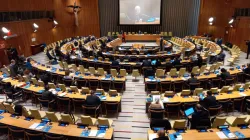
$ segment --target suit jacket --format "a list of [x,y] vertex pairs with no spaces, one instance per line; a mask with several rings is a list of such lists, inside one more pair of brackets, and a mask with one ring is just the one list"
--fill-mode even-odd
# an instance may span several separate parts
[[245,70],[244,68],[244,73],[246,74],[250,74],[250,68],[246,68]]
[[165,137],[154,138],[153,140],[169,140],[168,136],[163,136]]
[[223,72],[225,73],[221,73],[219,77],[223,79],[221,80],[226,80],[227,78],[231,78],[231,76],[229,72]]
[[100,105],[101,101],[99,97],[94,95],[89,95],[88,97],[87,95],[86,101],[86,105],[91,106],[96,106]]
[[43,100],[47,100],[51,101],[56,98],[55,97],[55,96],[52,92],[48,91],[44,91],[42,94],[42,98]]
[[180,65],[181,64],[180,59],[177,59],[173,61],[172,65],[176,66],[174,65]]
[[119,62],[116,60],[112,61],[112,64],[110,65],[115,66],[119,66]]
[[147,60],[143,61],[143,62],[142,66],[145,67],[151,67],[151,62]]
[[16,77],[16,76],[18,72],[18,68],[16,64],[14,65],[11,64],[9,67],[10,71],[12,77]]
[[218,105],[216,101],[216,97],[212,96],[209,96],[203,99],[205,100],[201,101],[204,103],[202,103],[204,107],[208,109],[210,107],[212,107]]
[[200,81],[196,78],[189,78],[187,82],[189,83],[187,84],[194,83],[198,83]]

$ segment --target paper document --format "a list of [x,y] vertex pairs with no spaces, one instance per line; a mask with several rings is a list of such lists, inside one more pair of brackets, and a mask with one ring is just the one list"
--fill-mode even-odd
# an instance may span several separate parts
[[9,78],[4,78],[3,81],[11,79]]
[[165,97],[164,98],[162,101],[164,103],[169,102],[169,98]]
[[35,129],[40,123],[36,123],[32,124],[29,128],[31,129]]
[[154,140],[152,139],[157,138],[157,134],[155,133],[153,134],[149,134],[149,140]]
[[66,95],[68,93],[63,93],[59,95],[58,96],[62,97]]
[[238,93],[242,96],[248,96],[244,93],[240,93],[242,92]]
[[227,139],[227,136],[222,132],[216,132],[216,133],[220,139]]
[[91,130],[89,134],[89,136],[95,137],[97,133],[98,130]]
[[101,133],[96,136],[101,138],[105,136],[105,133]]

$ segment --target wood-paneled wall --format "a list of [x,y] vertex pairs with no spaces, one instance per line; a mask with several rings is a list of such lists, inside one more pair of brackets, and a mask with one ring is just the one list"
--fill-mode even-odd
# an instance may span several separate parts
[[[204,33],[209,33],[213,35],[213,37],[220,37],[224,38],[224,41],[228,41],[239,46],[243,51],[246,51],[246,46],[244,40],[249,39],[250,39],[249,33],[250,31],[250,22],[248,18],[240,17],[236,21],[233,28],[229,28],[229,24],[228,23],[231,18],[234,14],[235,7],[236,8],[250,8],[250,0],[201,0],[201,4],[199,20],[198,34],[201,35]],[[210,26],[208,20],[211,16],[215,18],[214,25]]]
[[[77,5],[80,5],[82,7],[80,12],[78,13],[79,21],[79,25],[77,28],[74,23],[74,16],[73,11],[66,7],[66,6],[75,4],[73,0],[0,0],[0,11],[28,11],[51,10],[55,10],[55,17],[59,24],[56,28],[53,28],[53,23],[48,21],[48,19],[30,20],[25,21],[15,22],[0,23],[0,27],[6,27],[10,30],[12,34],[16,34],[19,36],[14,38],[6,40],[7,44],[11,44],[16,47],[20,54],[24,54],[26,57],[31,55],[30,45],[44,43],[48,44],[53,42],[59,40],[69,37],[76,36],[86,36],[91,34],[100,37],[99,19],[98,4],[98,0],[77,0]],[[35,23],[39,25],[38,31],[35,34],[32,24]],[[36,38],[36,42],[31,41],[32,38]]]

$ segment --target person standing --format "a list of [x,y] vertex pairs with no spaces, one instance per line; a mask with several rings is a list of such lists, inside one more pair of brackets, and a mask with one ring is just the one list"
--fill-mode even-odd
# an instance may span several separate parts
[[122,42],[126,43],[126,38],[124,37],[126,37],[124,32],[122,32]]
[[247,60],[250,53],[250,40],[248,40],[246,41],[247,49],[247,56],[246,58]]
[[161,51],[164,51],[163,38],[164,37],[161,37],[160,42],[160,47]]

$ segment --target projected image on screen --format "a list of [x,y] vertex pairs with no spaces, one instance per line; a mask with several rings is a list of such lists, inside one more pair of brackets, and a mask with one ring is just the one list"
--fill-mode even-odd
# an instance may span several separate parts
[[120,0],[120,24],[123,25],[138,25],[149,24],[156,25],[160,24],[161,5],[161,0]]

